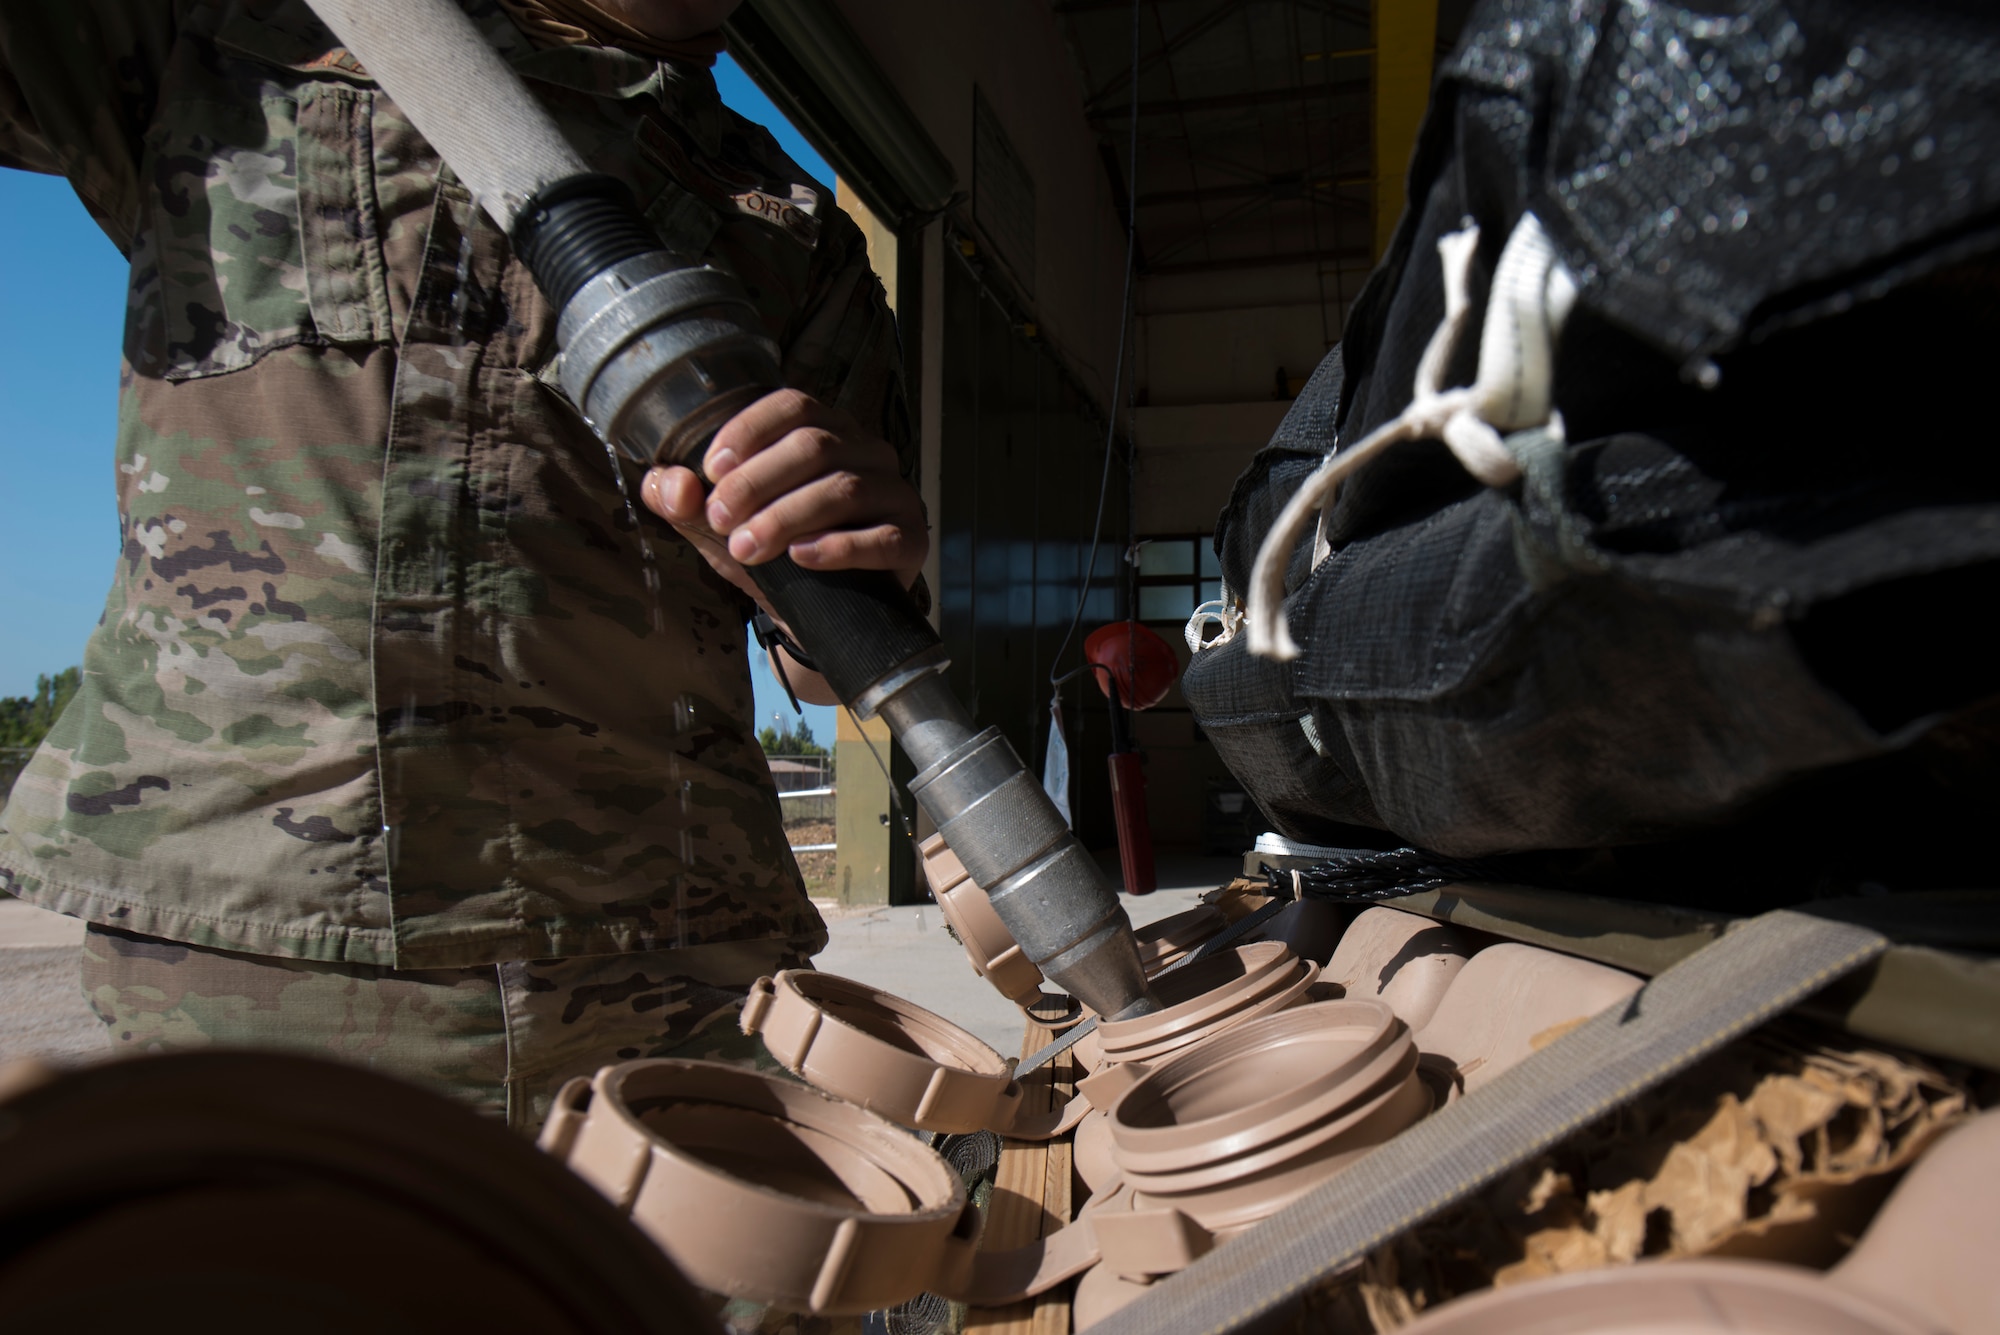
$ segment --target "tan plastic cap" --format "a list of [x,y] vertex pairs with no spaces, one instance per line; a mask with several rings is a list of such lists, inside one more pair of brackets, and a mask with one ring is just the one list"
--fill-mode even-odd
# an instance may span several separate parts
[[954,1133],[993,1130],[1023,1138],[1046,1139],[1074,1124],[1056,1115],[1024,1115],[1022,1091],[1005,1059],[980,1039],[930,1011],[872,986],[811,970],[790,970],[755,982],[739,1018],[744,1033],[760,1035],[772,1057],[808,1083],[898,1123],[926,1131]]
[[940,833],[932,835],[920,844],[925,873],[936,902],[962,944],[975,971],[1004,996],[1022,1007],[1033,1006],[1040,997],[1043,974],[1019,947],[981,889],[971,879]]
[[605,1067],[592,1081],[574,1080],[562,1090],[541,1142],[639,1224],[696,1284],[713,1291],[812,1313],[852,1314],[890,1307],[969,1272],[980,1221],[957,1174],[925,1143],[866,1110],[778,1076],[712,1063],[655,1059]]

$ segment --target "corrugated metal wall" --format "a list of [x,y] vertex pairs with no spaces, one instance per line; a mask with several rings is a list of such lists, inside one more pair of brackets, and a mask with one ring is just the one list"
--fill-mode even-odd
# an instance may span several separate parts
[[[950,681],[982,724],[1001,727],[1031,768],[1040,772],[1047,741],[1050,666],[1073,615],[1089,549],[1106,448],[1104,419],[1044,346],[997,297],[984,289],[972,268],[954,253],[945,264],[940,500],[941,630],[953,662]],[[1063,689],[1070,743],[1076,829],[1088,846],[1113,843],[1104,759],[1109,749],[1108,719],[1097,687],[1080,677]],[[1090,629],[1124,615],[1128,496],[1125,442],[1116,444],[1096,565],[1078,633],[1064,656],[1064,671],[1081,663],[1081,642]]]

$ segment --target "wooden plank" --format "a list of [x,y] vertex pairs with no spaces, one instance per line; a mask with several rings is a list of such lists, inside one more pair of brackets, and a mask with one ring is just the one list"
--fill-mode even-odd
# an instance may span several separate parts
[[[1070,1142],[1033,1142],[1004,1139],[981,1247],[985,1250],[1005,1250],[1029,1244],[1063,1227],[1069,1221],[1071,1162]],[[965,1329],[971,1335],[1068,1335],[1070,1319],[1068,1285],[1061,1285],[1054,1294],[1001,1307],[969,1309]],[[1044,1112],[1073,1096],[1077,1070],[1073,1057],[1067,1053],[1024,1078],[1024,1111]],[[1054,1039],[1057,1033],[1030,1020],[1023,1036],[1022,1056],[1030,1055]]]
[[[1048,1144],[1043,1201],[1043,1215],[1046,1231],[1052,1232],[1065,1226],[1072,1219],[1073,1147],[1071,1135]],[[1071,1297],[1075,1283],[1066,1281],[1035,1300],[1031,1330],[1034,1335],[1069,1335],[1071,1328]],[[1061,1054],[1048,1068],[1052,1073],[1054,1102],[1059,1105],[1074,1096],[1076,1082],[1081,1073],[1072,1049]]]
[[[1048,1144],[1005,1138],[1003,1142],[981,1244],[982,1250],[1005,1250],[1029,1244],[1044,1235],[1042,1202],[1047,1178]],[[969,1309],[965,1330],[990,1335],[1032,1335],[1034,1303],[1030,1301],[999,1307]],[[1049,1109],[1054,1092],[1054,1063],[1025,1077],[1023,1096],[1024,1112],[1040,1112]],[[1024,1057],[1053,1039],[1051,1030],[1030,1020],[1025,1027],[1022,1051]]]

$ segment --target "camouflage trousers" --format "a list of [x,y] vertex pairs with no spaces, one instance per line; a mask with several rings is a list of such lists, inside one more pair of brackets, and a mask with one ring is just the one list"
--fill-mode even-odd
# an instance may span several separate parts
[[118,1046],[145,1051],[177,1051],[213,1046],[280,1049],[350,1061],[435,1089],[530,1133],[538,1129],[560,1084],[613,1061],[669,1055],[769,1065],[758,1040],[741,1035],[736,1022],[746,989],[759,975],[809,965],[793,944],[780,940],[711,945],[666,951],[497,964],[455,969],[409,970],[264,957],[195,946],[91,925],[82,952],[82,990]]

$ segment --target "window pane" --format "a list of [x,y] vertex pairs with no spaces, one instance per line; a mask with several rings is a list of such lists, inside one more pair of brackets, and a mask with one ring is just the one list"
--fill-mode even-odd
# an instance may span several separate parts
[[1194,543],[1188,539],[1150,540],[1139,548],[1139,574],[1146,576],[1185,576],[1194,574]]
[[1212,539],[1205,537],[1198,541],[1200,568],[1200,573],[1204,578],[1219,579],[1221,575],[1219,559],[1214,550]]
[[1141,586],[1139,592],[1140,621],[1169,621],[1184,622],[1192,614],[1194,607],[1192,587],[1187,585],[1170,585],[1166,586]]
[[1203,582],[1201,587],[1200,598],[1202,602],[1218,601],[1222,596],[1220,579]]

